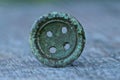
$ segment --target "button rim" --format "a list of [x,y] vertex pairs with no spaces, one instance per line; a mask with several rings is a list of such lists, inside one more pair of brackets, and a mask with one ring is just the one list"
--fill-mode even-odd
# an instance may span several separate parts
[[[69,14],[58,12],[52,12],[47,15],[44,15],[35,21],[32,27],[32,29],[30,33],[30,40],[29,38],[30,42],[30,45],[33,53],[40,62],[49,66],[54,67],[63,67],[71,63],[79,57],[82,52],[84,48],[85,42],[85,34],[84,30],[82,26],[74,17]],[[41,52],[39,52],[38,47],[35,45],[38,44],[34,41],[36,41],[36,36],[35,38],[36,31],[40,28],[39,24],[43,23],[42,24],[46,21],[52,19],[59,19],[57,18],[65,19],[63,20],[68,20],[70,23],[71,24],[76,27],[77,31],[77,36],[78,40],[77,43],[76,48],[70,56],[62,60],[63,59],[59,60],[54,60],[44,57],[44,55],[41,55]]]

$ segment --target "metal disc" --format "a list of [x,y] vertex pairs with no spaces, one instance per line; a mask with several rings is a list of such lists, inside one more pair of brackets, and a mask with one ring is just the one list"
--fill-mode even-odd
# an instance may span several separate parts
[[38,60],[44,64],[49,65],[47,66],[58,67],[62,67],[67,65],[71,63],[79,57],[83,50],[85,42],[85,36],[83,28],[79,22],[72,16],[68,14],[64,13],[53,12],[46,15],[44,15],[34,22],[30,35],[30,43],[33,54],[37,57]]

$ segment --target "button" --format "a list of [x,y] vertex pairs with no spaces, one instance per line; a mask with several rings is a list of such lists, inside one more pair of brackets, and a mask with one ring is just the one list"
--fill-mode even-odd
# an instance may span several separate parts
[[83,50],[85,42],[85,34],[82,26],[74,17],[70,15],[65,13],[51,12],[50,14],[44,15],[37,20],[35,22],[32,27],[32,29],[30,35],[30,45],[33,53],[40,62],[42,62],[42,63],[52,67],[63,67],[71,63],[79,57]]

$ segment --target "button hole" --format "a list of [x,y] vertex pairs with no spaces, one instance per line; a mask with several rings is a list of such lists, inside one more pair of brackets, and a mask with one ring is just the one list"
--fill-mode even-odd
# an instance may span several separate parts
[[66,34],[68,30],[67,29],[66,27],[62,27],[62,33],[65,34]]
[[52,53],[56,53],[56,51],[57,49],[53,46],[54,47],[50,47],[49,52]]
[[54,34],[50,31],[48,31],[47,34],[48,37],[52,37],[53,35]]
[[64,45],[63,45],[65,50],[68,50],[70,48],[70,44],[67,42],[66,41]]

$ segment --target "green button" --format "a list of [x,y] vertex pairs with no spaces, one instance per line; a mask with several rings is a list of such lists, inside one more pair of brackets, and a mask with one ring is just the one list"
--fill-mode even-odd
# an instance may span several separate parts
[[71,63],[79,57],[82,52],[83,48],[84,48],[85,40],[85,36],[83,28],[79,22],[72,16],[68,14],[64,13],[53,12],[46,15],[44,15],[34,22],[30,35],[30,43],[33,54],[37,57],[38,60],[44,64],[45,64],[52,67],[63,67]]

